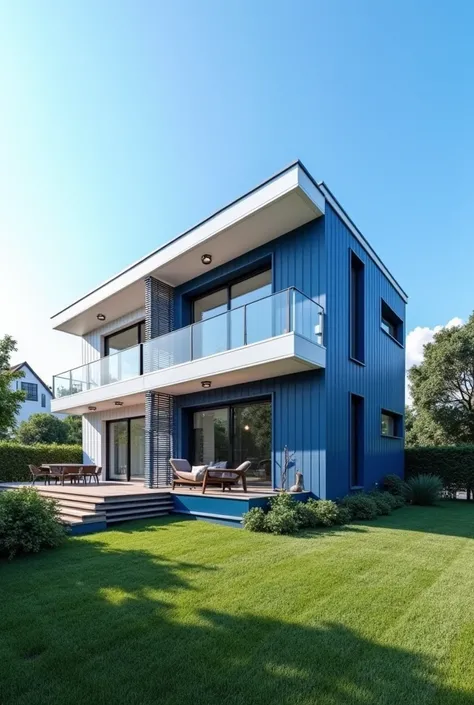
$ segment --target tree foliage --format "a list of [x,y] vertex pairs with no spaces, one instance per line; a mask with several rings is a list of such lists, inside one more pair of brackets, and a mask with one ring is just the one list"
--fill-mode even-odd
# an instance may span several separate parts
[[72,445],[82,445],[82,417],[80,416],[70,415],[65,418],[63,422],[67,429],[67,438],[66,443]]
[[436,333],[432,342],[425,345],[423,362],[409,369],[409,378],[413,402],[413,414],[408,418],[407,429],[407,445],[436,445],[474,443],[474,313],[465,325],[445,328]]
[[29,445],[41,443],[48,444],[66,444],[68,441],[68,428],[64,422],[51,414],[45,413],[34,413],[26,420],[19,425],[17,433],[17,439],[19,443]]
[[15,340],[9,335],[5,335],[0,341],[0,439],[10,438],[16,425],[16,416],[25,398],[25,392],[21,390],[12,389],[12,383],[24,376],[23,371],[12,371],[10,359],[13,352],[17,351],[17,345]]

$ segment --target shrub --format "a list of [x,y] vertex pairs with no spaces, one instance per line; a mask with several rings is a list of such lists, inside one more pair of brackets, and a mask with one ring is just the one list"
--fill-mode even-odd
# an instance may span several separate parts
[[443,490],[443,484],[441,480],[438,476],[431,474],[419,474],[408,479],[409,497],[413,504],[422,505],[434,505],[441,495]]
[[357,494],[348,495],[343,498],[341,502],[342,506],[347,507],[350,511],[352,519],[369,520],[375,519],[379,513],[375,502],[369,494],[361,493],[355,493]]
[[408,488],[406,483],[399,476],[395,474],[389,474],[384,477],[383,481],[383,485],[384,489],[393,495],[398,496],[406,497]]
[[0,442],[0,482],[30,481],[31,477],[28,467],[29,464],[38,465],[49,462],[54,463],[82,463],[82,450],[80,446],[72,445],[24,445],[14,442]]
[[370,497],[372,498],[376,505],[378,514],[381,515],[387,515],[391,514],[392,510],[392,505],[390,501],[384,496],[384,493],[377,491],[370,493]]
[[399,495],[395,495],[387,491],[379,493],[389,504],[392,511],[405,505],[405,498]]
[[346,523],[350,520],[350,516],[345,508],[339,506],[334,502],[330,500],[314,500],[310,499],[306,504],[307,510],[313,517],[313,522],[312,526],[329,526]]
[[59,512],[57,504],[54,500],[45,498],[40,495],[33,488],[22,488],[18,490],[0,492],[0,554],[7,555],[11,558],[20,553],[28,553],[37,552],[44,548],[58,546],[64,538],[67,530],[59,521]]
[[262,508],[255,507],[246,512],[243,516],[243,524],[244,528],[250,531],[255,532],[262,532],[266,531],[266,517],[265,513]]
[[265,516],[265,529],[269,532],[275,534],[292,534],[297,532],[301,527],[298,521],[297,513],[294,507],[288,507],[280,504],[270,510]]
[[406,474],[407,480],[414,475],[431,473],[441,478],[444,488],[454,494],[460,491],[472,491],[474,487],[474,445],[464,445],[462,446],[439,446],[406,448],[405,453]]

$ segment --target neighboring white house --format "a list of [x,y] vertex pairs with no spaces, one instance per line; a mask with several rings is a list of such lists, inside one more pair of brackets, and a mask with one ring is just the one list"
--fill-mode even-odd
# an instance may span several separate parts
[[[27,420],[33,413],[51,413],[51,402],[53,395],[51,390],[34,371],[26,361],[25,361],[11,367],[12,371],[17,371],[21,370],[24,374],[23,377],[12,382],[11,389],[20,389],[26,392],[26,399],[22,404],[16,418],[18,426],[23,421]],[[60,418],[64,418],[65,414],[53,414]]]

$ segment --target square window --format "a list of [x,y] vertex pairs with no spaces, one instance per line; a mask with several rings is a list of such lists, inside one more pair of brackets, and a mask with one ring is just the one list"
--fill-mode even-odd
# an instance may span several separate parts
[[35,383],[21,382],[21,389],[26,392],[26,401],[34,401],[34,402],[38,401],[38,385]]
[[399,438],[403,438],[403,416],[393,412],[381,409],[381,435],[386,437]]

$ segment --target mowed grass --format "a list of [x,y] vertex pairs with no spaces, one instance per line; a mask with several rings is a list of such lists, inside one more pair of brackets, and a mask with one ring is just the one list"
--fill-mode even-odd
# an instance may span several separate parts
[[296,537],[275,537],[179,518],[133,523],[105,533],[70,539],[64,548],[0,565],[0,705],[118,705],[236,705],[363,705],[466,705],[474,702],[474,506],[460,502],[433,508],[405,508],[376,522]]

